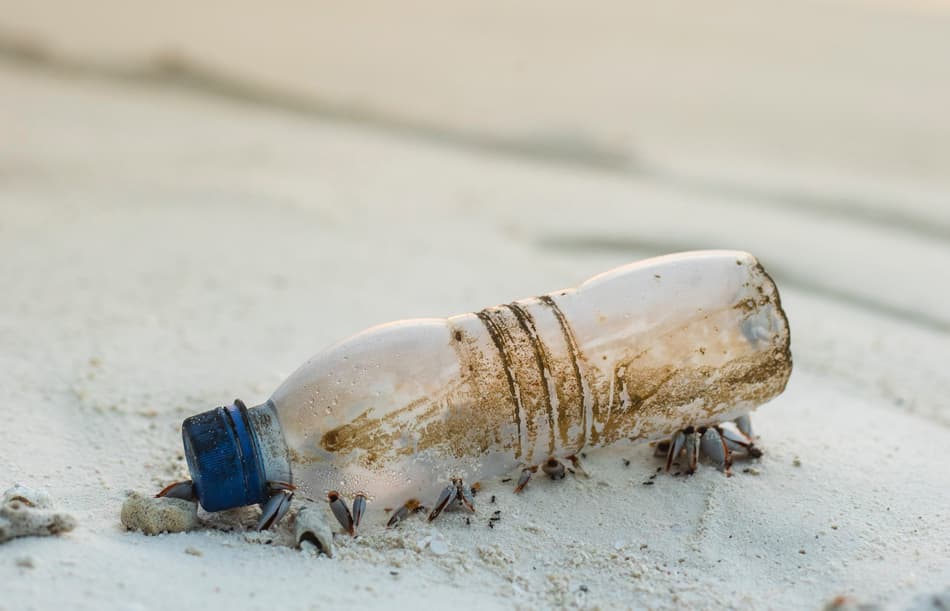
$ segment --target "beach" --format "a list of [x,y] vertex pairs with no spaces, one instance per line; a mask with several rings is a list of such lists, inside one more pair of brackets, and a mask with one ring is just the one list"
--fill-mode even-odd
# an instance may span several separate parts
[[[659,118],[638,139],[619,111],[562,100],[538,117],[516,86],[511,111],[446,102],[441,112],[426,105],[425,86],[387,89],[385,79],[366,77],[364,90],[341,79],[292,78],[310,72],[288,61],[276,42],[271,53],[248,63],[216,54],[229,44],[172,41],[157,17],[154,39],[120,28],[114,38],[94,36],[85,24],[66,34],[67,14],[41,21],[25,9],[0,20],[0,490],[18,484],[49,491],[58,509],[75,518],[73,531],[0,544],[0,609],[323,608],[671,608],[818,609],[838,601],[890,609],[950,606],[950,206],[945,111],[950,84],[930,80],[941,68],[919,64],[915,73],[890,67],[859,72],[864,63],[844,52],[826,62],[840,106],[807,105],[808,96],[775,113],[814,109],[767,131],[775,118],[732,109],[719,125],[663,100],[679,98],[685,79],[639,110]],[[482,481],[474,516],[452,510],[428,524],[420,515],[388,530],[377,515],[357,536],[336,535],[333,559],[295,549],[289,527],[253,532],[257,509],[202,513],[200,530],[151,536],[125,530],[118,517],[128,492],[152,493],[187,475],[179,433],[182,419],[240,398],[251,406],[266,399],[312,353],[374,324],[411,317],[447,316],[575,285],[606,269],[651,256],[714,247],[752,251],[776,280],[792,332],[793,375],[785,392],[752,415],[763,458],[737,462],[732,477],[705,463],[692,478],[666,476],[649,444],[589,449],[583,464],[590,477],[535,478],[523,495],[513,494],[513,482]],[[911,34],[949,23],[942,5],[828,2],[830,25],[863,14],[880,31]],[[851,115],[844,109],[867,93],[886,87],[893,68],[908,96],[873,100]],[[909,61],[950,49],[925,33],[904,49]],[[705,125],[700,136],[676,120],[686,115]],[[571,136],[516,127],[567,126]],[[798,63],[803,83],[820,58]]]

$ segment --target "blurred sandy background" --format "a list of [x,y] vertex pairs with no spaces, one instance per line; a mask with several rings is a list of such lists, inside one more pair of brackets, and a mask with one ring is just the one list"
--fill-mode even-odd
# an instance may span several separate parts
[[95,0],[79,3],[38,0],[0,4],[0,31],[9,56],[20,45],[34,45],[68,61],[118,72],[139,72],[182,61],[189,72],[215,77],[259,91],[310,101],[314,109],[398,124],[447,138],[473,142],[498,142],[544,154],[562,153],[577,160],[649,172],[724,165],[734,159],[779,176],[811,171],[824,175],[835,172],[852,179],[893,177],[945,188],[950,164],[950,4],[936,0],[808,0],[792,3],[725,0],[714,5],[692,2],[506,2],[452,3],[412,0],[401,2],[128,2]]
[[[950,606],[950,429],[950,309],[950,2],[830,0],[794,2],[439,3],[11,2],[0,0],[0,367],[1,413],[14,424],[0,427],[0,489],[18,482],[49,489],[80,524],[63,539],[21,539],[0,547],[0,608],[149,609],[174,599],[191,608],[331,608],[339,604],[443,609],[460,601],[497,608],[820,608],[838,596],[891,609]],[[639,484],[655,470],[648,447],[591,453],[592,479],[538,484],[524,500],[496,481],[485,484],[506,516],[495,529],[472,531],[454,514],[434,528],[420,522],[341,541],[336,560],[313,559],[252,536],[214,530],[154,538],[121,531],[116,514],[127,489],[152,490],[183,475],[178,427],[183,417],[238,397],[259,402],[310,353],[366,326],[394,318],[450,314],[578,283],[592,274],[643,256],[710,246],[751,250],[778,279],[791,323],[796,370],[787,392],[755,417],[766,451],[755,476],[724,478],[707,468],[686,483],[666,477],[647,489]]]

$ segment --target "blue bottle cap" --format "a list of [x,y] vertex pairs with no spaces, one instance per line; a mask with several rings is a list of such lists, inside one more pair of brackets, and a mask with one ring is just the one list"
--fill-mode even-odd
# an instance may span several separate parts
[[216,511],[265,502],[268,496],[264,472],[256,437],[252,430],[245,404],[236,399],[233,405],[218,408],[189,417],[182,424],[182,435],[186,459],[200,504],[206,511]]

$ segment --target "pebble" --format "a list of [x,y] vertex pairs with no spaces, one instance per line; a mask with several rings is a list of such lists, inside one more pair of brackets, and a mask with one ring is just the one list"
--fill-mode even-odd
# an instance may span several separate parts
[[16,559],[16,565],[23,568],[28,568],[30,569],[35,568],[35,563],[32,557],[28,556],[23,556]]
[[445,555],[449,550],[447,542],[440,537],[433,537],[429,540],[428,547],[431,553],[437,556]]
[[132,492],[123,504],[120,516],[121,522],[127,529],[140,531],[147,535],[156,535],[163,532],[173,533],[190,531],[198,527],[197,508],[197,503],[181,499],[166,497],[155,497],[143,495],[137,492]]

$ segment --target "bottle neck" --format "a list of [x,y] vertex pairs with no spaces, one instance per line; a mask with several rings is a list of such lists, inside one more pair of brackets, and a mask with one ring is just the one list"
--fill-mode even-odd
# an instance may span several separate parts
[[272,482],[293,483],[293,480],[288,448],[281,427],[274,402],[270,400],[246,411],[253,433],[256,438],[260,461],[264,473],[265,481]]
[[269,401],[250,410],[238,399],[233,404],[200,413],[186,419],[181,426],[185,455],[199,501],[207,511],[217,511],[245,505],[265,503],[273,492],[268,482],[292,484],[292,476],[288,452],[274,404]]

